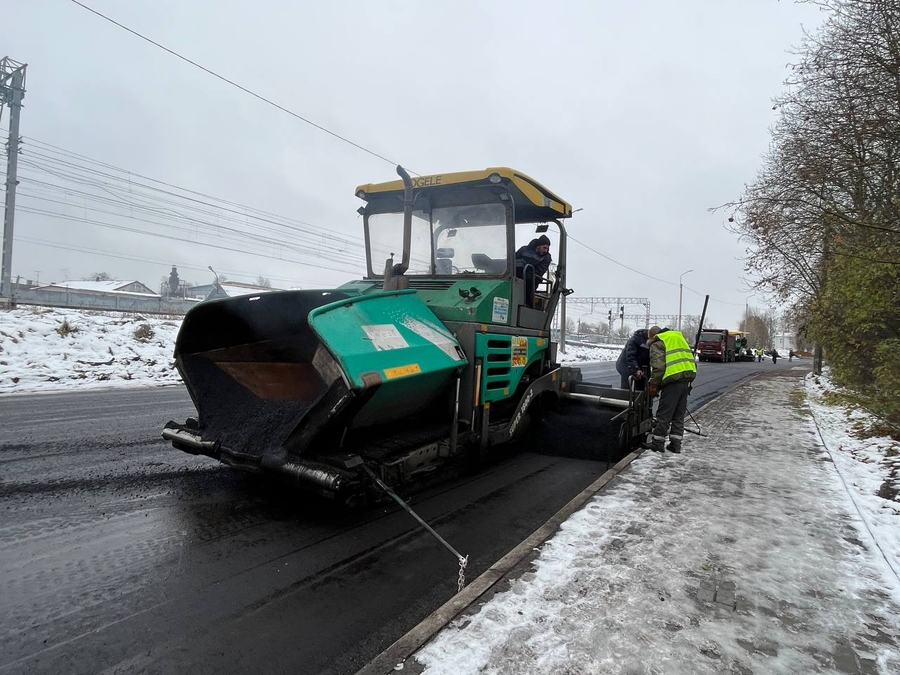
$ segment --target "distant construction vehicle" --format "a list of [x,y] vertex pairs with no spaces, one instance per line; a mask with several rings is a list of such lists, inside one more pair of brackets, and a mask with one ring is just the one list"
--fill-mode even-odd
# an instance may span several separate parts
[[697,350],[700,361],[734,362],[736,357],[736,341],[737,335],[727,329],[702,328]]

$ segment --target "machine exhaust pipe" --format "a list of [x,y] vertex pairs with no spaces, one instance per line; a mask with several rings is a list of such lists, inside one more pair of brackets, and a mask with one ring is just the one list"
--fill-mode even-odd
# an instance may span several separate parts
[[401,177],[404,187],[403,236],[403,248],[400,269],[401,274],[406,272],[409,268],[411,253],[411,239],[413,196],[413,187],[411,178],[408,173],[402,166],[398,165],[396,169],[399,176]]

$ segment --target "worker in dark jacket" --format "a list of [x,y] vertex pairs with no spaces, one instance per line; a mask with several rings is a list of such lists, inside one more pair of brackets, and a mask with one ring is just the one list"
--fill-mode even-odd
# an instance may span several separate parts
[[663,453],[667,434],[669,439],[668,449],[674,453],[681,453],[684,430],[684,420],[687,409],[687,401],[692,382],[696,376],[697,368],[693,351],[681,332],[654,326],[649,329],[648,340],[650,359],[649,395],[652,399],[659,392],[660,398],[651,439],[651,450]]
[[616,365],[616,369],[620,376],[622,389],[629,389],[629,377],[634,376],[636,389],[644,389],[649,373],[650,357],[648,344],[648,329],[638,329],[629,339],[619,355]]
[[517,277],[524,279],[526,283],[526,304],[530,307],[534,307],[534,297],[536,281],[546,274],[552,261],[549,251],[551,242],[547,235],[541,235],[516,251],[515,260]]

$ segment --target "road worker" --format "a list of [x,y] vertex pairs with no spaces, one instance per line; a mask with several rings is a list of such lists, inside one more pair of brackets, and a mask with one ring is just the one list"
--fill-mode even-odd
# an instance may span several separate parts
[[687,411],[687,400],[697,369],[693,351],[681,332],[654,326],[649,329],[648,340],[650,355],[650,369],[649,392],[652,399],[659,392],[660,398],[651,439],[651,450],[662,453],[665,449],[665,439],[669,438],[669,450],[674,453],[680,453],[682,449],[685,416]]

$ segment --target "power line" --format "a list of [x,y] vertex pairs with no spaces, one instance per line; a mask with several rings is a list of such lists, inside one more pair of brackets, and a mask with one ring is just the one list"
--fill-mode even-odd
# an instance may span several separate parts
[[[310,223],[282,216],[193,190],[134,172],[31,137],[25,137],[26,141],[38,145],[38,149],[52,154],[33,152],[28,154],[61,168],[51,170],[37,162],[23,159],[23,164],[30,165],[53,176],[107,191],[122,191],[122,187],[99,181],[96,177],[103,178],[125,184],[129,189],[128,200],[120,194],[112,194],[113,199],[29,178],[26,182],[75,194],[82,198],[122,207],[134,208],[159,215],[165,211],[178,220],[231,232],[240,236],[245,233],[217,223],[209,223],[187,214],[164,207],[137,203],[129,199],[140,199],[154,201],[164,205],[186,208],[208,216],[212,215],[227,222],[240,223],[234,216],[241,216],[319,238],[332,240],[338,245],[363,249],[364,243],[358,238],[342,238],[325,232]],[[593,253],[629,271],[658,282],[673,286],[679,284],[644,273],[605,254],[569,234],[569,238]],[[354,255],[340,248],[333,248],[331,257],[320,248],[316,252],[317,256],[339,264],[360,264],[361,254]],[[282,246],[302,255],[306,249],[298,249],[283,241],[256,235],[258,242]],[[88,209],[109,215],[115,215],[147,223],[184,230],[175,226],[98,209]],[[47,211],[46,215],[108,227],[114,226],[84,218],[79,219],[63,214],[51,214]],[[264,256],[333,271],[346,272],[346,270],[270,256]],[[127,179],[92,167],[78,164],[76,159],[127,175]],[[139,179],[189,194],[195,197],[178,194],[169,190],[144,184],[134,179]],[[26,193],[22,196],[59,204],[64,202]],[[745,304],[724,301],[711,297],[712,302],[740,307]],[[137,188],[148,190],[155,195],[145,195],[133,192]],[[257,253],[224,247],[225,249],[253,255],[263,255]],[[128,231],[157,236],[165,236],[148,232],[128,229]],[[687,290],[700,296],[706,295],[685,285]],[[218,213],[206,209],[214,209],[232,215],[223,217]],[[84,176],[73,175],[71,171],[80,171],[89,174]],[[82,6],[115,24],[116,23],[88,7]],[[183,205],[164,196],[189,202]],[[225,207],[204,200],[210,200],[229,206]],[[212,245],[197,241],[190,241],[202,245]],[[262,228],[275,234],[271,228]],[[51,155],[62,155],[62,159]]]
[[302,121],[370,155],[396,166],[398,163],[343,136],[326,128],[295,112],[233,81],[163,45],[122,24],[77,0],[70,0],[75,4],[143,40],[214,77]]
[[[27,142],[35,146],[37,150],[28,151],[23,163],[28,166],[25,195],[31,199],[126,218],[146,224],[185,230],[169,223],[135,217],[136,212],[190,225],[192,235],[195,227],[206,228],[215,236],[228,239],[245,238],[254,242],[288,249],[300,254],[352,266],[354,270],[318,265],[314,266],[344,273],[357,273],[364,264],[365,245],[360,237],[338,237],[307,222],[282,216],[145,176],[28,136]],[[272,227],[273,226],[301,233],[312,240],[299,247],[285,242],[285,233]],[[30,173],[31,168],[67,182],[74,182],[85,189],[78,189],[33,178]],[[78,204],[48,197],[46,193],[77,196]],[[88,206],[89,201],[129,212],[123,213]],[[249,219],[256,221],[253,233],[245,231]],[[107,194],[103,195],[87,191],[89,187]],[[55,214],[63,219],[72,219],[68,214]],[[260,230],[276,236],[260,236]],[[98,223],[85,217],[81,222]],[[230,232],[232,236],[223,236],[222,231]],[[225,223],[231,223],[240,227],[228,227]],[[373,244],[373,253],[381,249]],[[215,222],[204,220],[214,216]]]
[[[181,227],[175,224],[139,217],[132,213],[127,215],[93,206],[88,206],[86,198],[84,205],[32,194],[26,183],[26,188],[21,192],[24,198],[39,202],[60,205],[81,210],[126,218],[133,221],[181,231],[190,234],[195,234],[195,227]],[[242,237],[239,231],[224,226],[210,224],[194,220],[186,220],[188,225],[208,228],[212,230],[221,230],[232,234],[224,234],[220,231],[209,233],[218,238],[240,243],[247,237]],[[351,264],[358,265],[363,258],[349,255],[335,255],[319,250],[314,257],[318,259],[325,259],[341,264]],[[314,255],[310,253],[307,254],[306,249],[297,246],[284,243],[279,240],[268,238],[257,238],[254,243],[265,245],[273,245],[301,254]],[[151,216],[156,214],[153,210],[149,210]],[[198,238],[194,243],[204,243]],[[137,210],[147,212],[146,208]],[[139,232],[147,233],[146,229]]]
[[[588,245],[569,234],[568,238],[574,241],[590,251],[615,264],[639,275],[672,286],[678,286],[679,284],[647,274],[630,266],[620,262]],[[738,306],[743,306],[745,303],[736,303],[719,300],[710,295],[710,301],[722,304]],[[684,289],[688,290],[702,297],[707,294],[692,289],[685,285]]]
[[[744,302],[737,303],[725,301],[717,299],[710,295],[710,301],[722,304],[736,306],[745,306],[746,303]],[[705,296],[706,294],[695,290],[684,285],[684,289],[696,294],[701,297]]]
[[[311,223],[277,214],[163,181],[85,156],[31,137],[23,137],[27,144],[34,143],[47,148],[38,148],[53,154],[64,154],[65,158],[52,157],[39,153],[25,151],[30,156],[35,156],[65,168],[55,168],[61,173],[76,170],[122,183],[127,186],[130,197],[135,197],[133,190],[137,187],[141,187],[152,192],[172,197],[233,214],[320,237],[330,238],[341,243],[362,248],[363,244],[361,238],[348,235],[344,238],[336,236]],[[86,176],[59,175],[41,167],[45,171],[60,178],[100,188],[119,189],[114,186]],[[68,161],[74,158],[127,175],[123,177]],[[144,185],[135,179],[143,180],[195,196],[190,197],[150,185]],[[211,200],[234,208],[227,208],[203,200]]]
[[[127,215],[93,206],[88,206],[88,201],[94,201],[115,206],[123,206],[118,202],[84,193],[84,205],[31,193],[30,180],[21,191],[23,198],[44,203],[60,205],[72,208],[125,218],[138,222],[193,233],[193,229],[154,220],[139,218],[132,213]],[[176,221],[183,221],[189,225],[205,227],[215,231],[210,233],[219,238],[239,243],[246,238],[239,230],[218,224],[213,224],[186,217],[182,218],[178,217]],[[315,252],[315,258],[330,260],[337,263],[359,265],[365,257],[346,254],[336,250],[328,251],[321,248]],[[277,239],[256,237],[254,243],[276,245],[302,255],[314,255],[304,248],[289,244]],[[160,215],[156,209],[138,206],[137,211],[150,215]],[[222,231],[229,232],[231,236],[222,234]],[[63,190],[66,194],[72,194],[70,190]]]
[[[267,217],[255,215],[249,212],[258,210],[211,196],[197,193],[175,185],[165,183],[116,167],[111,168],[127,175],[128,179],[40,153],[30,152],[27,157],[37,157],[42,161],[54,164],[56,173],[32,160],[27,160],[35,167],[60,178],[101,188],[120,189],[128,188],[129,197],[140,197],[134,194],[135,188],[142,188],[156,194],[174,197],[192,203],[189,207],[199,211],[201,206],[215,208],[219,212],[225,212],[285,228],[314,235],[334,239],[348,245],[362,246],[361,239],[341,238],[323,231],[312,224],[278,216]],[[194,194],[244,209],[240,210],[220,206],[198,199],[141,183],[134,178],[139,178],[167,185],[177,190]],[[110,185],[91,177],[72,174],[73,170],[123,183],[122,187]],[[279,218],[288,222],[272,219]],[[183,209],[189,205],[180,205]]]
[[604,254],[572,236],[568,234],[568,238],[574,241],[590,251],[611,262],[632,272],[659,282],[675,286],[679,285],[676,283],[652,276],[618,261]]
[[101,227],[177,241],[235,252],[273,260],[277,260],[333,271],[341,271],[334,268],[320,265],[307,261],[293,259],[284,257],[278,258],[264,254],[216,244],[193,241],[186,238],[169,236],[159,233],[146,231],[96,220],[28,207],[20,207],[22,212],[53,218],[96,225]]
[[[29,143],[47,147],[48,154],[31,151],[23,162],[44,173],[107,193],[106,196],[32,178],[27,172],[23,194],[30,198],[72,207],[83,208],[132,219],[135,211],[207,229],[215,236],[222,237],[225,230],[235,237],[245,238],[255,242],[285,248],[320,259],[328,259],[340,264],[351,264],[355,273],[364,259],[364,245],[360,238],[338,237],[303,221],[290,219],[142,175],[29,137]],[[275,230],[271,226],[301,233],[315,241],[314,247],[307,244],[301,247],[291,244],[283,231]],[[80,197],[78,205],[46,197],[47,191]],[[118,209],[127,209],[129,214],[86,206],[88,201],[95,202]],[[170,223],[161,223],[154,220],[135,219],[155,226],[172,227]],[[252,233],[245,230],[249,218],[257,222]],[[109,169],[104,171],[78,163],[79,161]],[[324,267],[336,271],[349,272],[344,268]],[[275,236],[262,236],[260,231],[269,232]],[[139,178],[155,184],[146,186]],[[108,171],[119,172],[125,176],[114,175]],[[31,161],[31,157],[40,158],[40,162]],[[30,188],[33,184],[38,190],[37,194]],[[228,223],[241,226],[228,228]],[[214,216],[215,222],[204,220]],[[163,185],[172,190],[155,186]],[[177,193],[188,192],[191,196]],[[223,207],[215,201],[229,206]]]
[[[113,258],[138,262],[148,262],[166,265],[174,265],[180,268],[204,272],[209,271],[206,266],[198,266],[182,261],[165,260],[139,256],[122,254],[117,252],[81,246],[60,244],[59,242],[30,237],[16,236],[14,240],[24,243],[58,249],[85,253],[107,258]],[[269,279],[294,283],[300,282],[310,284],[318,283],[318,281],[298,278],[267,276]],[[224,273],[238,275],[245,277],[259,276],[257,273],[231,269],[223,268],[219,271]]]
[[[31,137],[24,137],[26,144],[33,143],[50,148],[66,155],[92,163],[114,171],[127,174],[130,182],[133,178],[139,178],[147,181],[206,199],[211,199],[243,211],[233,211],[243,216],[249,211],[273,218],[277,218],[290,223],[294,223],[311,228],[317,233],[321,233],[321,229],[311,223],[277,214],[242,204],[173,184],[94,159]],[[160,190],[163,194],[172,194],[170,191]],[[97,172],[101,175],[110,176],[102,172]],[[203,204],[203,200],[195,200]],[[178,195],[182,198],[187,199],[189,198]],[[211,204],[216,208],[223,208]],[[265,219],[251,216],[261,220]]]

